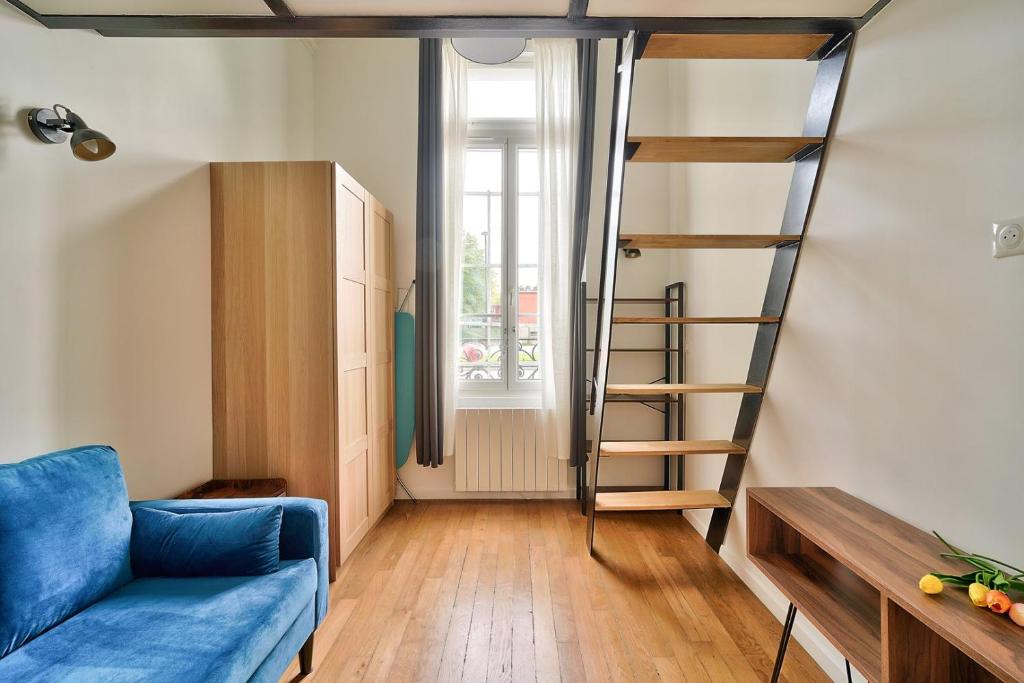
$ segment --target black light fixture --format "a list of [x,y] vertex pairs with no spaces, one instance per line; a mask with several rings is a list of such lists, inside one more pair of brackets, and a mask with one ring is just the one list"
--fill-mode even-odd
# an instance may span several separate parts
[[56,104],[52,109],[44,108],[32,109],[28,115],[29,127],[37,138],[46,144],[61,144],[67,140],[70,133],[70,143],[74,157],[86,161],[99,161],[109,157],[116,151],[116,145],[104,134],[88,127],[84,120],[64,105]]
[[625,258],[629,259],[633,259],[640,258],[642,254],[640,249],[627,247],[623,249],[623,254]]

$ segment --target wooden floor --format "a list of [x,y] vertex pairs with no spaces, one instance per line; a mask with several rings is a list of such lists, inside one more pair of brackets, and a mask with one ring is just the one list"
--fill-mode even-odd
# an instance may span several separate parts
[[[313,681],[659,681],[767,681],[782,627],[690,526],[674,513],[635,513],[606,515],[599,519],[596,544],[600,556],[589,558],[584,541],[585,520],[574,501],[399,502],[360,545],[331,586],[330,610],[316,634]],[[791,642],[783,678],[795,682],[828,680],[796,641]],[[282,680],[298,680],[298,663],[294,663]]]

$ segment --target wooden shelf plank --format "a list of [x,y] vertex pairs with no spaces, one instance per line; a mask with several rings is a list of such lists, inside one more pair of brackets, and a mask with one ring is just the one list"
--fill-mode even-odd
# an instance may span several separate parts
[[780,322],[780,317],[758,316],[746,316],[734,317],[722,316],[700,317],[687,316],[681,317],[633,316],[617,316],[613,318],[613,324],[771,324]]
[[595,510],[599,512],[703,509],[731,507],[729,501],[714,490],[659,490],[655,491],[637,491],[606,493],[597,493]]
[[675,34],[657,33],[652,35],[642,55],[642,59],[808,59],[818,51],[831,36],[830,34]]
[[636,148],[628,160],[632,162],[658,162],[662,163],[679,162],[744,163],[780,163],[792,161],[794,156],[803,151],[810,151],[823,144],[824,139],[820,137],[676,137],[654,136],[632,136],[628,139],[629,147]]
[[[677,301],[678,299],[671,297],[662,297],[658,298],[652,297],[645,298],[627,297],[616,297],[614,300],[615,303],[632,304],[660,304]],[[598,298],[588,298],[586,303],[598,303]]]
[[767,554],[763,555],[751,555],[750,559],[793,601],[802,615],[810,620],[856,668],[871,682],[881,681],[881,601],[879,592],[834,560],[826,556],[818,558],[797,554]]
[[[660,353],[675,352],[679,349],[671,348],[611,348],[610,352],[621,352],[644,353]],[[586,352],[594,352],[595,348],[587,348]]]
[[647,234],[621,234],[619,240],[619,247],[625,247],[647,249],[750,249],[773,248],[793,244],[802,240],[800,235],[722,234],[718,235],[702,234]]
[[730,454],[735,453],[743,453],[747,450],[731,441],[719,440],[684,440],[682,441],[638,441],[602,442],[600,455],[604,457],[618,457],[664,455]]
[[[639,396],[609,396],[605,398],[605,403],[624,403],[647,404],[664,404],[677,403],[678,399],[662,396],[649,396],[645,397]],[[585,401],[588,406],[590,402],[589,396]]]
[[749,393],[753,394],[762,393],[762,388],[746,384],[609,384],[606,388],[606,395],[647,396],[710,393]]

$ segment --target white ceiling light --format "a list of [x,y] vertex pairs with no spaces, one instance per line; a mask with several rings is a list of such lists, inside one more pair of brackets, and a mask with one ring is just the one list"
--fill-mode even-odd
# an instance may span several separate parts
[[495,65],[504,63],[514,60],[524,52],[527,42],[527,38],[501,37],[473,38],[466,37],[457,37],[452,39],[452,44],[456,51],[466,59],[479,64]]

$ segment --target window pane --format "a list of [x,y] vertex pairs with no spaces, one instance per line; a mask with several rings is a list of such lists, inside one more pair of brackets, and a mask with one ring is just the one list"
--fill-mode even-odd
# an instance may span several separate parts
[[522,148],[518,150],[518,188],[521,193],[526,192],[535,193],[539,192],[539,163],[536,149],[530,148]]
[[517,302],[518,308],[516,336],[518,369],[517,378],[522,381],[538,381],[540,377],[539,359],[540,355],[539,305],[540,218],[538,157],[535,149],[523,148],[518,150],[517,167],[518,190],[517,205]]
[[520,192],[518,204],[518,224],[517,239],[518,261],[519,266],[539,264],[539,198],[535,195],[524,195]]
[[502,267],[503,263],[502,208],[503,152],[501,148],[468,150],[463,211],[463,235],[462,256],[463,274],[460,329],[461,336],[457,359],[459,375],[463,380],[501,381],[504,350],[503,331]]
[[540,380],[539,361],[540,352],[539,343],[539,329],[538,270],[536,266],[518,268],[518,307],[517,328],[518,380],[535,381]]
[[467,149],[465,169],[465,191],[470,192],[494,192],[500,194],[502,190],[503,170],[502,158],[503,152],[501,148],[485,149],[474,149]]
[[534,73],[533,68],[511,65],[499,66],[474,66],[468,70],[468,114],[471,119],[534,119],[536,115],[536,99]]

